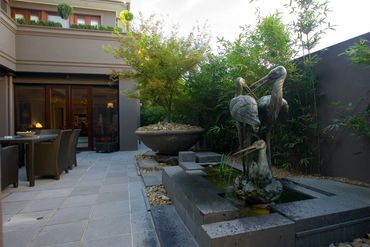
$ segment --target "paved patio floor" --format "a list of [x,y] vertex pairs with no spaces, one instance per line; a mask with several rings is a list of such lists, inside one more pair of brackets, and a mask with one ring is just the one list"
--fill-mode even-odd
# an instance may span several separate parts
[[[36,179],[36,187],[28,187],[27,181],[21,181],[19,187],[15,189],[10,186],[2,194],[4,242],[5,247],[40,247],[44,246],[65,247],[87,246],[92,247],[102,246],[106,247],[147,246],[160,246],[153,224],[150,212],[148,212],[144,195],[142,179],[138,175],[134,161],[134,155],[138,152],[117,152],[106,154],[91,152],[80,152],[78,156],[78,166],[67,174],[63,174],[60,180],[46,179]],[[21,180],[24,180],[24,171],[22,171]]]

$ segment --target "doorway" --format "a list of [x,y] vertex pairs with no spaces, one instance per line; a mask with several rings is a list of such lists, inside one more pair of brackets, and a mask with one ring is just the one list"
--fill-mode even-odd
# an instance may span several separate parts
[[81,129],[80,135],[78,141],[77,148],[84,150],[92,150],[92,133],[91,128],[92,124],[91,115],[91,87],[67,86],[53,86],[46,86],[46,124],[47,128],[64,129]]
[[117,87],[105,86],[79,85],[27,84],[19,84],[15,86],[15,121],[16,131],[23,131],[38,128],[37,126],[44,128],[69,129],[82,129],[78,141],[78,149],[83,150],[112,151],[119,149],[118,108],[118,91]]

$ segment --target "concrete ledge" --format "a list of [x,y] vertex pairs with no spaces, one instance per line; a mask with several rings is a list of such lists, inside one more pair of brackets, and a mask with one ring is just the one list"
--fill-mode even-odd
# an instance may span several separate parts
[[219,195],[222,191],[212,186],[209,182],[199,175],[193,175],[186,173],[181,167],[165,167],[162,172],[162,182],[177,211],[184,223],[191,232],[198,243],[200,238],[201,230],[201,225],[216,222],[228,220],[237,218],[238,213],[238,209]]
[[158,206],[151,209],[151,213],[152,215],[158,237],[162,247],[174,247],[172,246],[181,247],[196,247],[198,246],[194,239],[187,228],[183,223],[176,211],[175,207],[171,205],[165,206]]
[[296,246],[302,247],[317,246],[327,246],[331,243],[337,241],[346,241],[353,238],[361,236],[367,233],[370,228],[370,205],[366,203],[343,196],[331,196],[333,197],[320,198],[281,204],[275,205],[272,210],[281,214],[295,222],[296,234]]
[[274,213],[273,214],[256,217],[243,218],[239,219],[203,225],[202,228],[201,246],[208,247],[238,246],[249,247],[265,247],[278,246],[291,247],[295,246],[294,227],[294,222],[278,214]]

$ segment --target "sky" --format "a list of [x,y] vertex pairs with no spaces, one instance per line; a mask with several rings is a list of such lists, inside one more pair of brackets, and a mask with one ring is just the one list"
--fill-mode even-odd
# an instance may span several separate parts
[[[212,37],[211,42],[212,47],[216,48],[216,37],[223,37],[228,40],[233,41],[241,31],[240,27],[246,25],[255,26],[256,20],[256,9],[258,6],[261,16],[265,16],[278,10],[283,13],[283,19],[285,23],[289,23],[289,16],[284,8],[284,4],[289,4],[289,0],[256,0],[250,3],[250,0],[181,0],[131,0],[131,10],[136,17],[140,11],[146,16],[153,14],[164,16],[171,23],[179,25],[181,34],[186,34],[192,31],[193,26],[207,24],[208,30]],[[329,0],[329,7],[331,11],[328,16],[328,21],[336,26],[334,31],[329,31],[323,38],[315,50],[324,48],[365,33],[370,32],[370,20],[369,18],[370,0],[353,0],[349,1],[343,0]]]

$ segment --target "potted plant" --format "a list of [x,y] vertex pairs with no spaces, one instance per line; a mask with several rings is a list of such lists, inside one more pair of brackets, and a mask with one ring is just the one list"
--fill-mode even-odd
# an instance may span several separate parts
[[109,49],[116,57],[121,59],[132,68],[132,70],[113,73],[126,78],[132,78],[136,80],[137,84],[136,89],[125,93],[129,96],[140,100],[141,102],[163,107],[166,116],[163,122],[156,125],[147,126],[139,128],[136,133],[144,143],[155,151],[162,153],[175,153],[182,150],[186,150],[193,146],[198,139],[200,135],[204,130],[199,127],[177,124],[173,123],[173,112],[176,100],[180,97],[184,82],[184,78],[188,72],[196,68],[196,66],[204,57],[204,55],[208,48],[208,35],[201,33],[198,35],[191,33],[185,37],[177,37],[178,31],[174,26],[171,32],[165,32],[163,21],[159,20],[152,16],[147,19],[140,15],[139,25],[133,27],[127,34],[123,35],[117,32],[115,36],[120,45],[119,48],[111,48]]
[[128,10],[124,10],[119,13],[119,19],[122,23],[126,25],[126,32],[128,32],[129,28],[129,23],[133,20],[133,16],[132,12],[131,12]]
[[68,4],[64,3],[61,3],[57,5],[57,11],[59,15],[61,18],[66,20],[71,16],[73,12],[73,8]]

